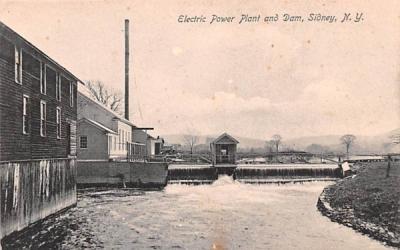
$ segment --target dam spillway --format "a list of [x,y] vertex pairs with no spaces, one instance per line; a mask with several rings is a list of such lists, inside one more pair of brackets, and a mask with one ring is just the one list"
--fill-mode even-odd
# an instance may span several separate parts
[[[315,181],[328,181],[335,180],[342,177],[342,170],[338,165],[334,164],[257,164],[251,165],[246,164],[242,165],[236,165],[232,173],[234,179],[240,182],[245,183],[263,184],[264,183],[281,183]],[[222,167],[209,165],[186,165],[170,165],[168,168],[168,184],[210,184],[218,179],[218,174],[226,174]]]
[[269,165],[239,165],[235,170],[235,179],[241,182],[248,183],[256,183],[260,184],[265,183],[281,183],[294,182],[317,181],[328,181],[337,179],[342,177],[342,170],[338,165],[334,164],[273,164]]
[[209,165],[189,165],[172,164],[168,166],[168,184],[189,184],[193,185],[206,184],[210,184],[215,181],[218,177],[217,169]]

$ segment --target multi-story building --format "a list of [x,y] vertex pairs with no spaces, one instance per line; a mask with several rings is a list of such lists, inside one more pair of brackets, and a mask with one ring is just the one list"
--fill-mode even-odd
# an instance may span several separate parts
[[76,155],[76,134],[77,102],[76,104],[78,78],[2,23],[0,23],[0,149],[0,161],[54,158],[62,158]]
[[76,151],[77,87],[79,79],[40,50],[0,21],[0,239],[5,236],[62,209],[76,204]]

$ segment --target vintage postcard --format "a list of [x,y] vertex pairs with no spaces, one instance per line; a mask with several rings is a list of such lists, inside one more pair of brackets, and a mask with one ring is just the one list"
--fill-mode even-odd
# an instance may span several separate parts
[[139,0],[0,0],[0,249],[333,249],[392,249],[400,247],[400,4],[397,0],[378,1],[312,0],[287,1],[199,0],[143,1]]

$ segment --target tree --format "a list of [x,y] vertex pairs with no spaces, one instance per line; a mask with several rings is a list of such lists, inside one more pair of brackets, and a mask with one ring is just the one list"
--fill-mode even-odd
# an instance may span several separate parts
[[279,147],[281,143],[282,137],[278,134],[276,134],[272,136],[272,138],[271,142],[274,146],[276,150],[276,153],[280,152],[279,151]]
[[87,88],[90,92],[91,97],[97,101],[98,101],[103,104],[107,107],[119,114],[122,115],[122,112],[121,107],[123,103],[123,99],[122,94],[111,89],[104,85],[104,83],[98,80],[94,81],[87,81],[86,84]]
[[265,142],[265,149],[267,157],[269,161],[272,161],[272,156],[273,158],[272,154],[274,150],[274,144],[272,140],[269,140]]
[[356,136],[355,136],[351,134],[345,134],[347,135],[343,135],[340,139],[341,143],[345,145],[346,149],[346,154],[348,160],[349,158],[349,151],[351,146],[354,142],[356,140]]
[[[392,144],[396,144],[394,145],[400,144],[400,134],[393,134],[395,135],[391,135],[390,138],[392,140]],[[390,171],[392,158],[391,155],[388,155],[388,163],[386,171],[386,177],[387,179],[390,175]]]
[[274,141],[270,140],[265,142],[265,146],[264,147],[267,154],[270,153],[272,153],[274,151],[274,147],[275,147],[273,142]]
[[198,138],[199,140],[198,136],[193,135],[191,134],[187,134],[189,135],[184,135],[184,140],[185,144],[189,147],[190,151],[191,156],[192,155],[194,150],[194,148],[197,144],[198,142]]
[[400,134],[395,134],[393,135],[392,135],[389,137],[391,140],[393,144],[400,144]]

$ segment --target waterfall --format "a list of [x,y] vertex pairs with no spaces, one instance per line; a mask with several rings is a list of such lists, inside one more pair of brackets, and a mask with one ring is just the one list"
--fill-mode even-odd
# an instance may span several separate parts
[[[259,184],[266,183],[280,183],[295,182],[318,181],[328,181],[335,180],[342,177],[342,170],[338,165],[330,164],[262,164],[264,165],[259,164],[255,165],[238,165],[233,171],[233,179],[245,183],[255,183]],[[210,184],[217,180],[219,172],[218,167],[213,167],[210,165],[181,165],[177,164],[168,166],[168,184],[188,184],[192,185],[205,184]]]
[[235,178],[239,181],[247,183],[270,183],[279,182],[277,183],[286,182],[299,182],[319,180],[333,180],[341,177],[342,173],[341,169],[338,165],[322,164],[277,164],[275,165],[265,165],[239,166],[235,171]]
[[215,168],[211,167],[211,165],[170,165],[168,168],[168,184],[188,184],[192,185],[205,184],[210,184],[219,177]]

